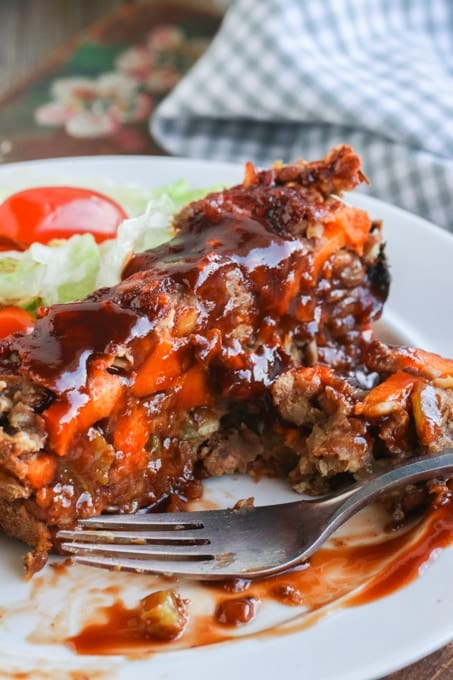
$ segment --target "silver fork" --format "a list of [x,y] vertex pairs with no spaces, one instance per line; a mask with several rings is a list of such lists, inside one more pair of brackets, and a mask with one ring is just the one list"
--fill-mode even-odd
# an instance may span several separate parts
[[362,484],[356,484],[340,494],[332,494],[312,499],[267,506],[192,512],[138,514],[134,515],[106,515],[80,520],[78,529],[58,531],[57,538],[64,540],[61,545],[63,550],[74,555],[77,563],[111,569],[182,576],[194,579],[246,578],[251,579],[277,573],[304,562],[319,548],[334,531],[359,510],[383,494],[403,485],[453,473],[453,448],[442,453],[411,460],[382,473],[375,474]]

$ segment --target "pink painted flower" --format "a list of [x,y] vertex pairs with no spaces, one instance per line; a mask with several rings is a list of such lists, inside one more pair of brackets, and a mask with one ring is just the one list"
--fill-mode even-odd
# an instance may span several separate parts
[[65,126],[65,130],[70,136],[78,138],[96,138],[110,136],[118,129],[118,123],[115,118],[109,115],[105,114],[86,111],[81,111],[68,120]]
[[35,115],[35,119],[38,124],[44,126],[62,126],[70,119],[71,113],[69,109],[61,103],[55,102],[50,102],[50,103],[43,105],[36,110]]
[[145,47],[131,47],[120,54],[115,63],[116,68],[122,73],[141,82],[145,82],[153,66],[153,54]]
[[97,92],[95,79],[83,77],[69,77],[55,80],[51,86],[51,93],[54,99],[60,102],[74,105],[82,101],[89,101],[95,99]]
[[121,53],[116,60],[115,65],[120,72],[136,80],[146,90],[159,95],[163,95],[175,86],[183,74],[203,52],[207,45],[207,41],[199,38],[187,38],[181,29],[171,24],[163,24],[154,28],[149,34],[145,46],[136,46],[128,49]]
[[41,125],[63,126],[70,136],[82,138],[92,138],[109,136],[116,132],[122,124],[146,119],[152,109],[152,100],[150,95],[140,92],[137,82],[120,73],[106,73],[95,79],[75,77],[56,80],[52,85],[51,90],[53,101],[38,108],[35,112],[35,121]]
[[153,29],[148,35],[147,46],[151,51],[157,50],[158,51],[173,51],[181,47],[185,41],[185,37],[183,31],[174,25],[168,24],[169,25],[162,24]]
[[206,43],[203,39],[186,37],[180,28],[171,24],[163,24],[156,27],[149,33],[145,45],[135,46],[125,50],[117,57],[115,64],[117,71],[103,74],[97,78],[77,76],[55,80],[51,88],[51,101],[39,107],[34,113],[37,125],[63,127],[70,136],[82,138],[92,138],[116,135],[124,124],[145,120],[153,107],[153,95],[160,97],[172,89],[184,73],[205,49]]

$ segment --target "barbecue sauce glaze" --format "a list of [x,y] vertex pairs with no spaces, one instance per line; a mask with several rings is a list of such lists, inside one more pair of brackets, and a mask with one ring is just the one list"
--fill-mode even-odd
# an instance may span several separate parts
[[[256,186],[249,214],[227,211],[221,206],[212,206],[181,221],[182,226],[174,239],[155,249],[135,256],[125,268],[123,281],[115,288],[99,290],[84,301],[44,308],[32,334],[14,337],[0,348],[0,363],[18,366],[19,372],[46,390],[51,402],[42,412],[48,437],[45,449],[57,458],[55,481],[37,489],[34,512],[50,524],[67,525],[77,516],[85,516],[120,507],[127,511],[154,504],[180,491],[193,477],[194,449],[181,443],[189,414],[218,418],[239,402],[253,406],[258,431],[273,419],[268,389],[277,375],[288,367],[309,362],[306,352],[315,342],[319,360],[346,372],[358,362],[359,330],[379,315],[387,293],[388,276],[376,274],[376,261],[366,266],[359,260],[368,240],[375,244],[375,235],[367,214],[331,199],[310,205],[311,219],[319,219],[317,235],[307,237],[307,201],[294,189],[284,189],[295,200],[287,202],[288,215],[282,217],[282,197],[269,199],[269,187]],[[347,284],[347,306],[343,301],[345,281],[332,272],[332,255],[345,246],[357,258],[355,278]],[[343,225],[346,213],[361,224],[352,241]],[[387,271],[380,258],[378,269]],[[96,459],[97,469],[89,462]]]

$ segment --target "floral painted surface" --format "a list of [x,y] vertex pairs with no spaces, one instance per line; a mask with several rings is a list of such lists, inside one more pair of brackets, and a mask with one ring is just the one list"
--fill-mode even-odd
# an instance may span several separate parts
[[156,102],[171,89],[205,49],[208,43],[205,38],[189,38],[182,29],[173,24],[162,24],[152,29],[146,37],[146,44],[133,46],[121,52],[114,61],[115,71],[104,73],[94,78],[75,76],[55,80],[50,87],[52,100],[35,110],[35,120],[40,125],[63,126],[68,135],[81,138],[92,138],[113,135],[125,124],[146,120]]
[[131,47],[120,54],[114,62],[118,71],[140,83],[145,90],[157,96],[167,93],[178,81],[187,70],[202,54],[209,43],[208,39],[201,37],[194,37],[190,38],[176,25],[169,24],[157,26],[147,35],[146,44]]
[[100,24],[85,32],[76,45],[65,48],[51,59],[48,64],[26,83],[0,101],[0,162],[51,156],[130,153],[163,153],[149,134],[148,120],[153,109],[183,76],[204,51],[218,28],[221,17],[216,10],[201,10],[187,1],[175,2],[162,1],[149,4],[132,4],[115,11]]
[[66,133],[74,137],[100,137],[113,134],[124,124],[139,121],[145,119],[151,111],[153,101],[149,96],[140,92],[136,82],[118,73],[107,73],[95,78],[74,77],[54,80],[51,87],[52,101],[38,108],[35,113],[35,119],[39,125],[64,126]]

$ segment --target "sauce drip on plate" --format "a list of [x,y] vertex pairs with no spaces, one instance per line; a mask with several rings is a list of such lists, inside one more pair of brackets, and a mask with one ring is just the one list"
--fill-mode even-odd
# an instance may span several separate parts
[[[425,519],[403,534],[389,534],[387,539],[362,545],[349,545],[339,540],[333,547],[323,548],[315,554],[307,565],[279,575],[254,581],[241,580],[232,582],[206,583],[203,587],[212,595],[215,605],[211,615],[193,615],[181,640],[165,644],[145,637],[137,624],[140,608],[127,608],[120,599],[98,612],[96,621],[88,622],[78,634],[68,639],[67,644],[79,654],[130,654],[167,650],[212,644],[236,637],[239,627],[242,638],[246,633],[246,623],[254,619],[258,609],[273,601],[293,608],[288,617],[291,621],[291,630],[306,628],[306,618],[302,614],[294,623],[294,608],[303,605],[307,612],[313,612],[341,600],[338,605],[351,607],[365,604],[381,597],[389,595],[417,578],[435,550],[449,546],[453,541],[453,501],[430,511]],[[285,632],[284,627],[275,627],[271,632],[276,635]]]

